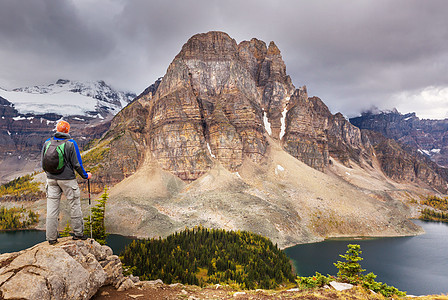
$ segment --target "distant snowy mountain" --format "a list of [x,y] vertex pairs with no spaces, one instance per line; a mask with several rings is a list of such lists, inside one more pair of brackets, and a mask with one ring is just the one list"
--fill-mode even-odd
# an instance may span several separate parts
[[76,115],[104,118],[109,115],[114,115],[117,113],[136,97],[135,93],[117,91],[112,88],[103,81],[87,82],[72,81],[63,79],[59,79],[56,83],[47,85],[19,88],[8,91],[0,88],[0,96],[11,102],[20,114],[24,114],[28,113],[37,114],[53,113],[65,116]]

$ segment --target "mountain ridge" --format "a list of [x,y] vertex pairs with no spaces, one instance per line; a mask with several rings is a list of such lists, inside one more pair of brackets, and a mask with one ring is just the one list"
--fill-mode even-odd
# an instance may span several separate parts
[[[85,82],[66,80],[68,79],[60,79],[53,83],[44,85],[16,88],[9,91],[4,89],[0,90],[0,95],[12,103],[20,113],[24,114],[31,113],[39,114],[46,113],[56,113],[64,116],[75,115],[79,115],[104,118],[108,114],[115,114],[124,107],[137,96],[133,93],[116,91],[108,85],[102,80]],[[81,102],[79,106],[73,105],[75,102]],[[88,99],[95,98],[95,103]],[[105,116],[100,115],[105,113]]]
[[438,120],[421,119],[417,117],[415,112],[413,113],[402,114],[396,110],[381,112],[364,112],[361,116],[349,119],[351,123],[360,128],[379,132],[388,138],[396,140],[396,141],[409,146],[425,155],[442,167],[448,167],[448,119]]

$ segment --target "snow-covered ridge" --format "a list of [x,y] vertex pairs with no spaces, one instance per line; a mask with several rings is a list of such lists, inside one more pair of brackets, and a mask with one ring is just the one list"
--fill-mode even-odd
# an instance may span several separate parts
[[115,90],[109,86],[104,81],[88,82],[82,82],[59,79],[56,83],[47,85],[19,88],[9,91],[0,89],[0,96],[13,103],[18,112],[22,114],[31,113],[37,114],[54,113],[65,116],[72,115],[79,115],[92,116],[110,114],[116,114],[131,101],[135,98],[135,94],[128,92],[123,92]]

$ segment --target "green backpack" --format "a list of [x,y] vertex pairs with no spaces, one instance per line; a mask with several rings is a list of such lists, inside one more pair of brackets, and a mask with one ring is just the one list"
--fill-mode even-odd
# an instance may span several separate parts
[[64,163],[64,158],[65,144],[66,140],[57,140],[52,138],[45,147],[42,162],[42,168],[47,172],[53,174],[59,174],[63,172],[65,166]]

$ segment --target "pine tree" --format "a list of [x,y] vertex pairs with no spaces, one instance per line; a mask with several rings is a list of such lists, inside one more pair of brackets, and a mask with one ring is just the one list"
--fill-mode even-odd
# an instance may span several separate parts
[[66,226],[64,229],[60,234],[61,237],[69,237],[70,235],[70,231],[71,233],[72,229],[68,220]]
[[88,216],[84,218],[85,222],[84,234],[87,236],[90,236],[92,226],[92,237],[99,243],[104,245],[106,243],[106,239],[107,235],[105,227],[105,211],[106,203],[108,199],[109,195],[107,192],[107,187],[106,187],[103,194],[101,195],[100,199],[97,200],[97,204],[91,208],[91,223]]
[[339,255],[347,261],[343,262],[339,261],[333,264],[339,269],[337,276],[342,280],[351,283],[359,283],[362,276],[362,272],[366,269],[362,269],[359,261],[364,260],[359,256],[362,252],[360,249],[360,245],[354,244],[347,245],[348,249],[345,255]]

